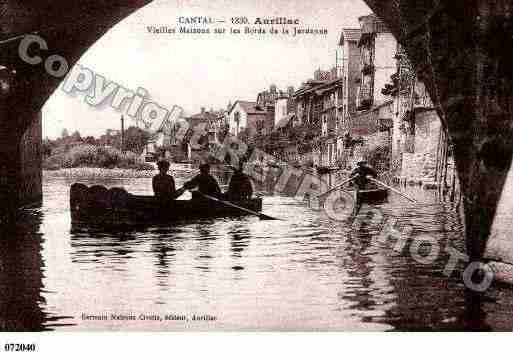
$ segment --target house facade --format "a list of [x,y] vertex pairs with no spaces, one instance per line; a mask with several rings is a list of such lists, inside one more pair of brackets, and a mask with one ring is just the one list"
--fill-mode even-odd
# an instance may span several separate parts
[[343,95],[343,122],[338,136],[339,162],[342,167],[352,168],[359,159],[370,159],[371,164],[383,171],[388,170],[390,163],[390,153],[393,117],[393,98],[382,91],[391,76],[396,70],[396,63],[395,56],[397,49],[397,42],[381,20],[375,16],[375,14],[359,17],[360,29],[342,29],[340,43],[344,52],[344,64],[343,75],[346,88]]
[[150,155],[167,159],[174,162],[182,162],[188,160],[188,149],[187,144],[179,140],[181,130],[184,131],[180,126],[185,126],[186,120],[185,118],[175,118],[171,116],[167,116],[160,124],[154,123],[154,126],[145,128],[151,134],[145,151],[145,155]]
[[383,22],[373,14],[359,17],[361,31],[361,36],[358,45],[360,52],[360,83],[357,92],[356,102],[358,111],[367,110],[373,106],[377,106],[391,99],[388,95],[383,95],[381,91],[390,80],[390,78],[396,71],[396,64],[395,55],[397,51],[397,42],[391,32],[388,30]]
[[339,44],[342,51],[342,67],[343,89],[342,107],[343,116],[341,128],[342,135],[346,133],[350,118],[356,111],[356,97],[359,85],[361,81],[361,58],[360,49],[358,45],[361,35],[361,29],[344,28],[341,33]]
[[[256,102],[236,100],[228,112],[228,117],[229,133],[234,136],[242,137],[246,140],[253,138],[258,134],[263,132],[264,128],[272,127],[274,123],[274,116],[270,121],[268,112],[258,107]],[[272,120],[272,124],[268,123]]]
[[306,82],[302,86],[294,95],[294,99],[296,104],[296,116],[298,125],[302,125],[307,134],[304,140],[312,142],[311,154],[306,157],[313,159],[313,163],[317,166],[328,167],[334,165],[338,158],[337,135],[343,119],[343,79],[338,77],[336,68],[329,71],[316,71],[314,75],[314,79]]
[[[216,140],[216,124],[219,115],[214,110],[207,111],[203,106],[200,112],[186,118],[187,123],[188,123],[191,136],[189,136],[187,141],[188,151],[187,149],[189,160],[195,162],[200,162],[205,159],[208,154],[210,148],[210,144]],[[204,131],[203,135],[198,137],[196,134],[201,132],[198,131]]]
[[[454,166],[452,157],[449,153],[448,139],[442,127],[441,122],[424,84],[412,67],[403,51],[400,47],[396,56],[397,62],[397,71],[391,78],[391,83],[386,85],[384,92],[392,96],[394,101],[393,105],[394,111],[391,144],[391,166],[395,176],[405,182],[438,182],[442,173],[446,178],[446,172],[453,178]],[[442,159],[447,163],[448,170],[440,168]]]

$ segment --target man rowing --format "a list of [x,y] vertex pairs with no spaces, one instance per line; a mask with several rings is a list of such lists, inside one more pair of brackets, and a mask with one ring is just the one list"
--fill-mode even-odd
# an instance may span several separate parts
[[353,215],[356,216],[359,212],[361,208],[362,204],[359,194],[360,191],[366,189],[369,182],[368,176],[375,178],[377,177],[377,173],[372,167],[368,166],[366,160],[361,160],[357,162],[357,166],[350,175],[350,178],[353,178],[352,182],[354,183],[356,189],[355,202],[355,206],[353,211]]
[[199,193],[193,192],[193,199],[200,199],[204,197],[201,194],[219,198],[222,196],[221,190],[218,184],[216,179],[210,174],[210,165],[206,163],[199,166],[199,171],[200,169],[200,174],[199,174],[189,181],[185,183],[183,187],[188,190],[193,190],[191,189],[197,188]]

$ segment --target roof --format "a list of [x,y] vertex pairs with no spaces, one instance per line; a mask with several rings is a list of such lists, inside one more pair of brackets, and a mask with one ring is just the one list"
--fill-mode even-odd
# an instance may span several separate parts
[[375,33],[390,32],[387,27],[385,23],[377,16],[372,13],[371,14],[359,17],[358,19],[360,23],[360,27],[362,34],[367,33]]
[[352,135],[369,135],[380,131],[383,125],[387,126],[392,119],[384,118],[380,118],[380,111],[383,107],[391,105],[393,102],[392,100],[388,100],[376,106],[374,106],[370,109],[365,111],[359,112],[353,115],[350,122],[351,130]]
[[201,120],[208,121],[217,119],[217,115],[213,113],[205,111],[206,112],[200,113],[198,113],[188,117],[187,119],[197,120]]
[[339,45],[343,45],[344,41],[351,41],[358,42],[360,39],[361,35],[361,31],[360,29],[352,28],[343,28],[341,34],[340,38]]
[[262,114],[262,115],[267,113],[267,111],[260,110],[256,108],[257,103],[255,102],[247,101],[237,100],[232,106],[229,110],[229,112],[233,112],[232,111],[238,103],[239,104],[247,114]]
[[[342,80],[341,78],[337,78],[337,79],[329,81],[325,81],[319,84],[313,85],[315,86],[305,87],[300,89],[294,93],[294,97],[300,96],[306,94],[316,91],[316,92],[321,91],[319,92],[321,93],[317,95],[322,95],[323,92],[331,90],[339,85],[342,85]],[[336,83],[340,81],[340,84]]]

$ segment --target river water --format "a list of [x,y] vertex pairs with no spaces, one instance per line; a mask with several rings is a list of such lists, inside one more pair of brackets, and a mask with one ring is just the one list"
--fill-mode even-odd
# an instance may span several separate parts
[[[398,197],[392,196],[389,203],[379,208],[385,219],[411,224],[414,234],[426,234],[439,241],[441,255],[432,263],[421,263],[413,259],[407,249],[396,251],[390,245],[372,240],[383,228],[374,221],[354,226],[333,220],[326,215],[290,197],[264,195],[264,213],[279,217],[282,221],[261,221],[257,218],[205,220],[169,226],[151,227],[144,230],[109,233],[83,228],[71,228],[68,196],[71,179],[44,177],[44,200],[41,208],[22,210],[17,225],[3,230],[4,237],[0,244],[0,329],[17,330],[300,330],[505,330],[513,328],[513,290],[494,286],[479,297],[466,289],[460,276],[464,266],[460,263],[449,278],[443,272],[449,258],[443,250],[447,245],[463,250],[462,224],[451,205],[437,204],[436,191],[408,190],[421,204],[413,205]],[[102,185],[124,187],[134,194],[151,194],[151,178],[103,180]],[[178,186],[189,175],[178,173]],[[89,186],[98,181],[80,179]]]

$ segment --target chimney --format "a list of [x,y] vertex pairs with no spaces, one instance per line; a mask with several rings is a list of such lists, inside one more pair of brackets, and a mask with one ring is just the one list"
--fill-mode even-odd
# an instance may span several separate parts
[[201,107],[201,113],[204,114],[205,112],[205,107]]

